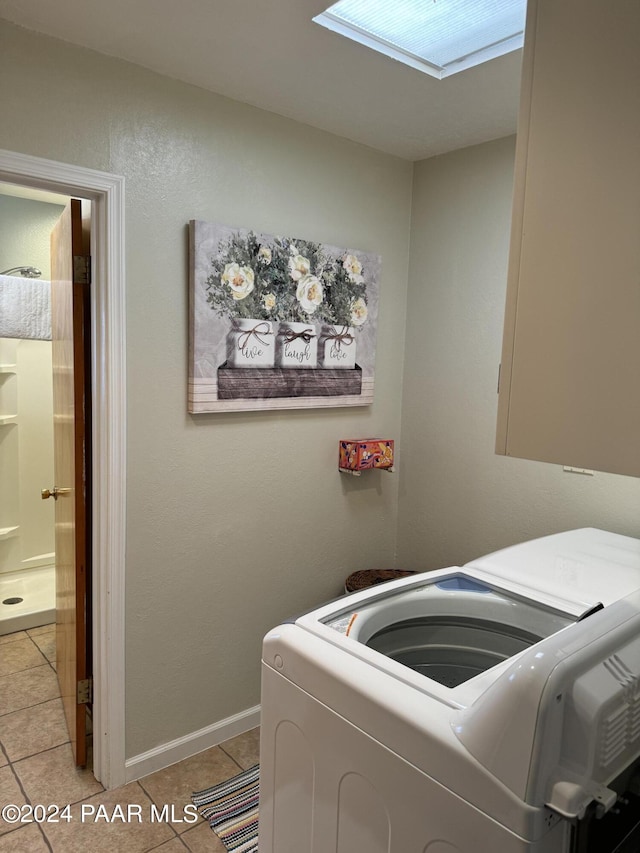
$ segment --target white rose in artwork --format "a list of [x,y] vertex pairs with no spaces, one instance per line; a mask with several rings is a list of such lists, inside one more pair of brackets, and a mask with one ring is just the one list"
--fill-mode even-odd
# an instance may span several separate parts
[[361,326],[366,322],[368,315],[368,309],[366,303],[363,298],[358,298],[351,303],[351,321],[354,326]]
[[322,284],[316,276],[306,274],[299,280],[296,292],[296,297],[300,304],[303,311],[309,315],[313,313],[322,302],[324,297]]
[[362,266],[356,256],[348,253],[343,259],[343,266],[351,282],[355,284],[359,284],[363,283],[364,279],[362,275]]
[[291,278],[295,281],[300,281],[302,278],[310,273],[310,263],[308,259],[298,253],[290,257],[288,262]]
[[221,280],[231,289],[234,300],[243,300],[254,288],[254,273],[251,268],[245,266],[241,267],[238,263],[231,263],[226,265]]
[[262,296],[264,306],[267,311],[272,311],[276,306],[276,297],[274,293],[267,293]]
[[272,258],[272,254],[271,249],[267,246],[262,245],[258,251],[258,256],[261,261],[267,265],[271,264]]

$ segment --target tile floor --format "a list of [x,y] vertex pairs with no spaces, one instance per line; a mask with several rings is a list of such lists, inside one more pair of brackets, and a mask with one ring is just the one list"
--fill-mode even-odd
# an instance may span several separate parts
[[[191,805],[190,794],[231,777],[259,761],[259,730],[255,729],[176,764],[112,791],[105,791],[89,770],[76,769],[73,762],[56,679],[54,625],[0,636],[0,806],[11,804],[70,805],[70,820],[55,823],[6,824],[0,817],[0,853],[145,853],[149,851],[206,853],[224,853],[224,847],[201,817],[196,823],[182,821],[184,805]],[[107,814],[109,821],[95,818]],[[131,821],[126,821],[128,805]]]

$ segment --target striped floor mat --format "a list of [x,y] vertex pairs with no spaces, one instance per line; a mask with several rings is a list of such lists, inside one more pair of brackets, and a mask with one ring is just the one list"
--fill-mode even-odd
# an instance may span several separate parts
[[207,820],[226,848],[231,853],[258,853],[258,807],[259,785],[259,764],[233,778],[222,783],[192,794],[192,799],[203,818]]

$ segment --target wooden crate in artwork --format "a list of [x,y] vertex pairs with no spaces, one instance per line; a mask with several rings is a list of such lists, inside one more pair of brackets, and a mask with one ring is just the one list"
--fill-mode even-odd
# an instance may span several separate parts
[[254,399],[345,396],[362,394],[362,370],[358,365],[353,369],[273,368],[229,368],[225,362],[218,370],[218,396],[219,400],[240,399]]

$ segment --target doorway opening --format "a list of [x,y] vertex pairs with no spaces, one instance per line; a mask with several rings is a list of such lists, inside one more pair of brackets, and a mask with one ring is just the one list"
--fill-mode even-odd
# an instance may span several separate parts
[[92,650],[95,697],[94,708],[94,774],[104,787],[113,788],[125,783],[124,718],[124,638],[125,504],[125,400],[124,223],[124,181],[121,177],[9,151],[0,151],[0,181],[27,189],[48,192],[91,201],[93,210],[91,242],[92,272],[91,309],[91,374],[93,391],[92,470],[93,543],[92,547],[93,579],[91,610],[93,615]]
[[3,473],[0,495],[0,636],[41,627],[55,622],[55,554],[53,505],[41,500],[41,490],[53,484],[54,469],[53,456],[52,351],[50,317],[50,233],[68,201],[68,197],[3,183],[0,187],[0,272],[3,290],[3,310],[0,323],[0,468]]

